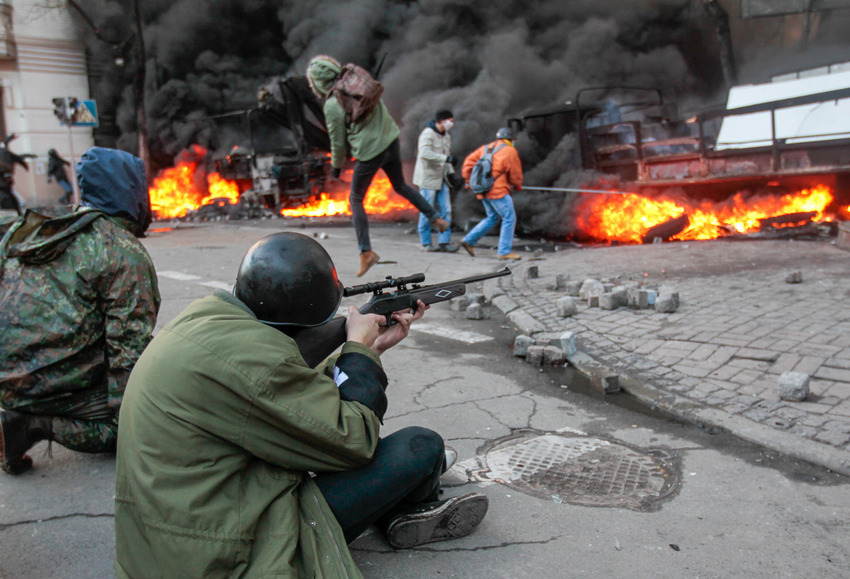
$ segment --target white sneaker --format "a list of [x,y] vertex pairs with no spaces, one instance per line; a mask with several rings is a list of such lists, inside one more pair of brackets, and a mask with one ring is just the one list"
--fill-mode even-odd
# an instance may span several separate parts
[[451,447],[447,446],[445,448],[445,463],[444,472],[448,471],[456,463],[458,455],[456,450]]

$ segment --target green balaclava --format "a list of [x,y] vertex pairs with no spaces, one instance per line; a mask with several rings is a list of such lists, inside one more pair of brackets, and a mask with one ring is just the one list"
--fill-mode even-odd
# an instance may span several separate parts
[[331,91],[334,83],[341,72],[342,67],[336,59],[326,55],[319,55],[312,58],[309,63],[307,69],[307,76],[310,87],[317,96],[321,98],[327,98]]

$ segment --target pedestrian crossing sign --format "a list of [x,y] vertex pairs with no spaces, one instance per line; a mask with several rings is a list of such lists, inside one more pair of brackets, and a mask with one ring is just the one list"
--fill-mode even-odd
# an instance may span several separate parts
[[79,100],[76,107],[74,107],[70,119],[70,124],[73,126],[84,126],[94,127],[98,126],[98,119],[96,101],[94,100]]

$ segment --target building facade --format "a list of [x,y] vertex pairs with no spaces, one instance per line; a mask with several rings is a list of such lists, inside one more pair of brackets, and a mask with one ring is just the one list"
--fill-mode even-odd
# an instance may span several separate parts
[[[65,2],[38,0],[0,1],[0,135],[16,134],[17,138],[10,143],[10,149],[19,155],[32,154],[36,157],[27,159],[29,170],[16,165],[14,188],[28,207],[55,205],[63,193],[59,184],[47,182],[47,151],[52,148],[73,165],[84,151],[93,145],[92,128],[76,127],[70,130],[59,123],[53,112],[52,98],[73,96],[82,99],[89,99],[89,84],[87,75],[85,49]],[[69,179],[74,177],[69,167]]]

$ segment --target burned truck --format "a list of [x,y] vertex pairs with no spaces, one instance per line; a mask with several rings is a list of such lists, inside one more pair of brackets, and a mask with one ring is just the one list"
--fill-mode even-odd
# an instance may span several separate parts
[[215,159],[216,170],[225,178],[239,183],[242,201],[275,210],[300,205],[319,195],[325,188],[330,171],[329,142],[323,119],[322,107],[311,91],[305,77],[276,78],[259,89],[257,106],[241,112],[249,143],[248,148],[236,147]]
[[649,196],[673,187],[691,196],[718,199],[743,189],[785,191],[824,184],[834,190],[837,204],[850,205],[850,65],[820,75],[797,73],[775,78],[771,83],[732,87],[725,106],[680,116],[674,103],[667,103],[658,89],[642,87],[590,87],[579,91],[566,105],[508,120],[515,131],[524,131],[537,155],[543,156],[570,134],[574,140],[570,158],[563,158],[563,170],[591,170],[616,187]]

